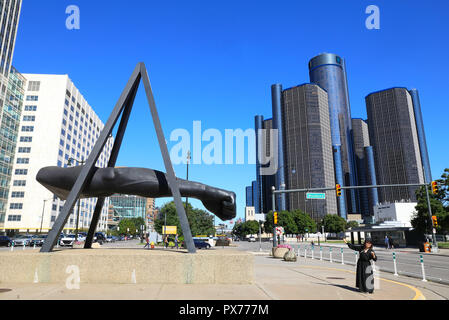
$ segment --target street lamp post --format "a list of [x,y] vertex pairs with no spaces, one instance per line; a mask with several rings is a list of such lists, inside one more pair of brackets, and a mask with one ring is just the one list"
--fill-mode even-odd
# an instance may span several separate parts
[[[273,216],[275,212],[275,195],[274,190],[275,192],[275,188],[276,187],[272,186],[272,206]],[[277,247],[276,230],[276,224],[273,224],[273,246],[274,248]]]
[[53,198],[51,199],[44,199],[43,202],[43,207],[41,219],[40,230],[39,234],[40,233],[42,233],[43,222],[45,207],[46,200],[47,201],[53,200]]

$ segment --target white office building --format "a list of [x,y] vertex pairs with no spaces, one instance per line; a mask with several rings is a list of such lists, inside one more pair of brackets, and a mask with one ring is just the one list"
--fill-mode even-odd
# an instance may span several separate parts
[[394,203],[387,203],[376,205],[374,208],[374,213],[376,222],[399,227],[407,227],[412,228],[411,221],[416,211],[417,202],[396,202]]
[[[67,75],[57,75],[23,74],[27,80],[26,84],[15,159],[12,174],[12,180],[6,212],[5,229],[18,232],[33,232],[37,230],[45,232],[49,230],[62,210],[64,203],[36,181],[36,175],[41,168],[49,166],[65,167],[78,165],[87,159],[104,125],[92,108],[75,86]],[[81,200],[79,210],[79,229],[88,229],[97,202],[95,198]],[[112,136],[108,141],[96,165],[100,167],[106,167],[113,144]],[[104,231],[107,227],[107,219],[109,199],[106,199],[97,230]],[[76,204],[72,213],[69,218],[65,227],[66,232],[73,231],[76,227],[78,204]]]

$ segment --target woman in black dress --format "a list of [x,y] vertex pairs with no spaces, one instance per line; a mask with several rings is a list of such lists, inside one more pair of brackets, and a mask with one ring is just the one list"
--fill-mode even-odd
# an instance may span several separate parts
[[344,241],[348,246],[351,249],[359,252],[359,258],[357,264],[356,282],[356,286],[361,292],[370,293],[372,294],[374,291],[374,280],[373,269],[370,262],[372,260],[377,262],[377,257],[373,249],[371,240],[367,239],[363,245],[355,245],[348,243],[345,238]]

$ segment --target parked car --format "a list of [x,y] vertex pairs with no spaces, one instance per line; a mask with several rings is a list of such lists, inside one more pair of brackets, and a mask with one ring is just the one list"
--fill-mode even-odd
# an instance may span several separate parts
[[194,239],[194,244],[196,248],[201,249],[205,249],[203,248],[207,249],[211,248],[211,245],[207,242],[200,240]]
[[106,242],[111,243],[116,241],[116,240],[113,236],[109,236],[106,238]]
[[11,245],[11,239],[7,236],[0,236],[0,246],[5,246],[10,247]]
[[32,236],[26,235],[20,235],[13,238],[12,241],[15,247],[16,246],[28,246],[30,243],[32,239]]
[[75,242],[75,236],[74,234],[70,234],[61,238],[59,244],[63,247],[68,246],[73,247],[73,246]]
[[47,235],[34,235],[31,240],[29,245],[32,246],[36,245],[37,246],[42,246],[45,241],[47,237]]
[[256,242],[256,238],[254,236],[250,236],[248,239],[249,242]]

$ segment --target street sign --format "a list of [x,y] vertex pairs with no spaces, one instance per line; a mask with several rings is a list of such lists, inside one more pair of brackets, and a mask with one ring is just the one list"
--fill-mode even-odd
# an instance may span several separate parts
[[177,226],[165,226],[167,227],[163,227],[163,233],[165,234],[169,234],[174,235],[172,234],[177,234]]
[[284,228],[282,227],[276,227],[276,234],[279,235],[284,234]]
[[326,194],[324,193],[307,193],[306,195],[306,199],[321,199],[325,200],[326,198]]

